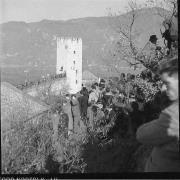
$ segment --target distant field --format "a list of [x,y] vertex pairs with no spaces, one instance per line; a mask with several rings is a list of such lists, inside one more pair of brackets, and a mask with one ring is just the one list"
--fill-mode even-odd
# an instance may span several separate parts
[[[35,81],[41,79],[41,77],[42,75],[47,76],[47,74],[55,74],[55,67],[50,67],[36,68],[32,67],[34,68],[27,66],[26,68],[25,66],[21,67],[20,66],[18,67],[2,67],[1,70],[1,81],[5,81],[10,83],[14,85],[22,83],[27,79],[30,81]],[[28,70],[28,73],[27,73],[23,71]]]
[[[10,83],[14,85],[20,84],[25,82],[26,78],[27,79],[30,81],[36,81],[40,79],[41,79],[42,76],[47,76],[47,74],[55,74],[56,70],[55,67],[51,66],[46,66],[39,68],[39,67],[37,68],[29,66],[13,66],[9,67],[1,67],[1,81],[5,81]],[[120,77],[120,74],[123,73],[128,73],[137,74],[142,70],[134,70],[133,68],[125,67],[120,68],[119,73],[118,73],[114,71],[107,71],[102,68],[100,68],[97,66],[98,67],[89,68],[88,70],[95,74],[96,76],[101,77],[115,77]],[[27,70],[28,72],[28,73],[23,71]]]

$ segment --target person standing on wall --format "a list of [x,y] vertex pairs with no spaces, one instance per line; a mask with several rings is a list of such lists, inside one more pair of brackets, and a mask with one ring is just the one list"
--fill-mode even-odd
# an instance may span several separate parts
[[150,156],[146,163],[145,172],[180,172],[180,166],[179,143],[179,90],[178,83],[179,85],[178,74],[178,57],[166,60],[163,60],[159,66],[159,72],[161,79],[163,83],[162,89],[165,90],[168,97],[171,101],[171,104],[161,112],[159,118],[152,121],[144,124],[138,128],[136,135],[137,140],[141,143],[154,146],[154,147]]

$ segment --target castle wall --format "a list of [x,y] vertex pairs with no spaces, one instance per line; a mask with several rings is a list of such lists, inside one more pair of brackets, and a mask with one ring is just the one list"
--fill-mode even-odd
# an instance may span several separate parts
[[57,38],[57,59],[56,70],[56,74],[61,74],[65,72],[66,72],[66,78],[62,78],[47,82],[42,83],[37,86],[32,86],[32,87],[25,90],[24,91],[28,94],[32,96],[38,96],[40,92],[45,91],[43,92],[48,91],[49,88],[51,92],[55,94],[59,94],[62,89],[68,89],[66,90],[70,92],[68,93],[76,93],[81,90],[82,82],[82,39],[80,38]]
[[34,86],[23,91],[26,93],[34,97],[39,96],[39,93],[43,92],[47,92],[48,90],[52,93],[56,95],[59,95],[62,90],[66,88],[68,89],[68,85],[66,79],[67,78],[60,78],[62,79],[58,79],[56,80],[43,83],[39,84],[41,85],[35,86]]

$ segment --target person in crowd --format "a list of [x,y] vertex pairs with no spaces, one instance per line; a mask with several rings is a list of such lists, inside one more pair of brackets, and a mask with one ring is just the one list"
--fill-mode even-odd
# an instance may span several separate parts
[[104,87],[105,88],[106,81],[103,79],[101,79],[99,85],[99,87]]
[[82,90],[87,97],[89,98],[89,96],[88,89],[85,87],[83,87]]
[[94,125],[97,125],[101,123],[99,122],[101,122],[104,117],[105,119],[105,115],[103,111],[102,112],[103,105],[101,104],[95,104],[95,106],[94,104],[92,108],[93,112],[94,120]]
[[[165,30],[163,33],[161,32],[162,33],[162,37],[168,42],[166,44],[167,48],[167,55],[170,55],[172,52],[173,45],[175,45],[175,47],[178,41],[178,12],[176,9],[173,14],[173,16],[165,18],[165,19],[162,24],[164,26]],[[177,7],[174,8],[177,9]]]
[[102,102],[102,99],[105,93],[105,87],[101,85],[100,84],[99,91],[99,101]]
[[81,103],[83,94],[82,92],[83,92],[82,88],[81,91],[76,94],[76,97],[79,103],[80,115],[82,114],[82,110],[81,105],[82,101]]
[[81,91],[81,95],[78,99],[80,108],[80,111],[81,119],[83,119],[87,117],[87,112],[88,104],[88,100],[89,96],[88,98],[88,93],[86,88],[83,88]]
[[161,47],[157,45],[157,41],[158,39],[156,35],[151,35],[148,42],[146,44],[140,53],[138,54],[139,58],[145,57],[143,58],[144,64],[145,64],[149,66],[154,73],[155,73],[157,69],[157,64],[158,66],[156,59],[161,57],[162,56]]
[[151,35],[149,39],[149,41],[145,46],[142,51],[144,53],[147,55],[152,56],[150,55],[154,56],[156,55],[154,54],[158,53],[155,51],[160,51],[161,49],[162,48],[157,45],[157,41],[158,39],[156,35]]
[[110,88],[108,87],[107,86],[106,91],[103,97],[104,101],[103,99],[103,108],[104,108],[111,105],[112,104],[112,100],[113,96],[111,92],[110,93]]
[[120,92],[116,89],[115,89],[113,90],[112,91],[113,96],[112,100],[112,104],[118,103],[119,101],[119,93],[117,92]]
[[74,93],[71,97],[72,114],[73,120],[73,131],[76,133],[78,133],[80,128],[80,114],[79,103],[77,98],[75,94]]
[[98,99],[98,96],[96,92],[96,86],[93,84],[91,87],[91,91],[89,95],[88,104],[88,115],[89,123],[88,123],[91,128],[93,128],[93,113],[92,108],[95,103],[97,103]]
[[94,85],[96,88],[95,92],[96,92],[98,99],[99,101],[100,96],[100,92],[98,83],[96,83],[98,82],[94,83]]
[[91,91],[89,95],[89,99],[88,100],[89,104],[93,104],[97,102],[98,100],[98,96],[96,90],[96,86],[94,85],[91,86]]
[[65,98],[65,102],[63,104],[63,110],[66,115],[67,115],[68,119],[68,136],[72,134],[73,132],[73,119],[72,114],[71,103],[71,99],[69,94],[66,94]]
[[166,60],[168,61],[163,60],[159,66],[159,72],[161,79],[163,82],[163,89],[166,90],[167,97],[171,100],[171,104],[161,112],[159,118],[152,121],[144,124],[138,128],[136,135],[138,141],[144,144],[151,145],[154,147],[150,156],[146,163],[145,172],[180,172],[180,166],[179,143],[179,90],[178,83],[179,85],[178,76],[178,59],[176,56],[175,58]]

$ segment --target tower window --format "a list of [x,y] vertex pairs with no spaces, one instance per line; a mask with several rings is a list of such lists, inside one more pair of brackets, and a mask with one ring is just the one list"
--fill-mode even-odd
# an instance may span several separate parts
[[76,81],[76,85],[78,83],[77,79]]
[[77,51],[74,51],[74,55],[76,52]]
[[76,72],[76,76],[78,72],[78,71],[77,69]]
[[73,62],[75,66],[75,61],[73,61]]

